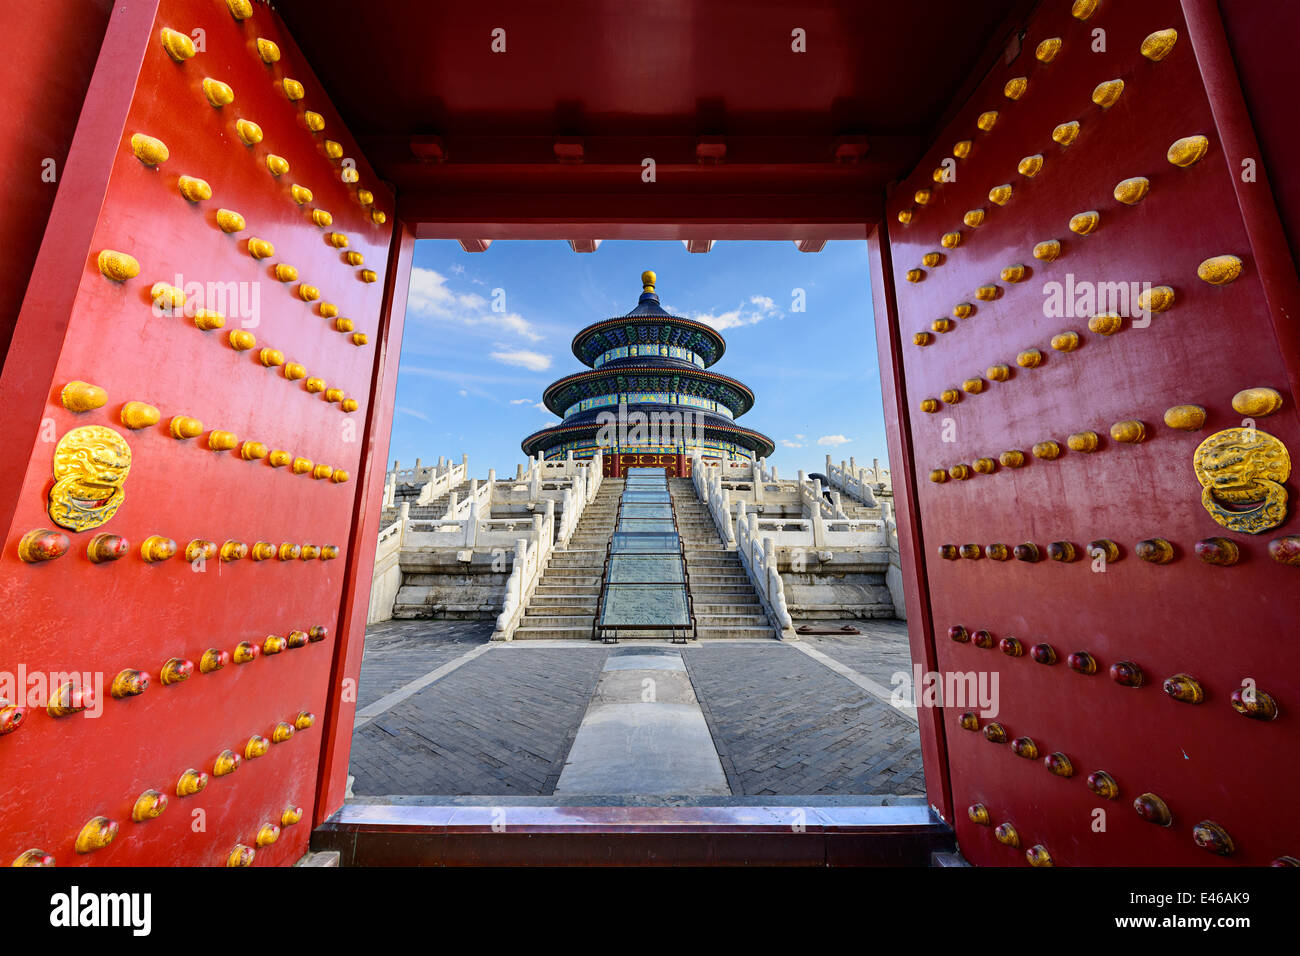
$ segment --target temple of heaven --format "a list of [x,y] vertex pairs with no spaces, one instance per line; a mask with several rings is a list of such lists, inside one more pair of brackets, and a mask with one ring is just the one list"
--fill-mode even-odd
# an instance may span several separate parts
[[776,446],[767,436],[734,423],[753,406],[754,393],[738,380],[706,370],[720,359],[726,347],[722,335],[704,323],[667,313],[661,306],[655,290],[656,274],[650,270],[642,274],[643,291],[635,308],[624,315],[601,320],[580,330],[572,341],[572,352],[589,369],[561,378],[546,389],[542,402],[563,421],[527,436],[521,446],[529,457],[541,454],[544,459],[593,457],[598,449],[604,453],[604,475],[618,478],[629,467],[663,467],[670,476],[688,476],[690,458],[697,453],[705,460],[751,460],[769,456]]

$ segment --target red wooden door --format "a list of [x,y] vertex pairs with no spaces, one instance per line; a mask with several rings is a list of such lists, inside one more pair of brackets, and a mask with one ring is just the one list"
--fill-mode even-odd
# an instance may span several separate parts
[[[116,7],[6,368],[6,529],[0,574],[6,609],[0,694],[9,698],[0,761],[8,795],[0,839],[4,863],[34,849],[62,864],[222,865],[251,847],[258,865],[291,863],[303,854],[314,817],[339,795],[318,777],[334,711],[345,748],[352,720],[346,679],[355,678],[359,649],[345,656],[339,629],[352,629],[345,593],[373,534],[377,487],[365,481],[371,432],[387,427],[381,319],[391,289],[392,196],[375,176],[275,14],[266,5],[224,0],[164,0]],[[42,690],[56,696],[71,674],[87,710],[53,717]]]
[[900,520],[917,591],[911,623],[915,655],[943,674],[969,674],[991,691],[997,710],[954,698],[922,718],[931,800],[952,818],[963,854],[979,865],[1261,864],[1300,853],[1300,828],[1294,812],[1300,705],[1300,569],[1274,559],[1292,554],[1300,529],[1287,457],[1299,452],[1295,281],[1213,4],[1162,0],[1139,4],[1054,0],[1034,14],[1019,50],[998,61],[888,203],[885,296],[897,305],[880,320],[887,363],[900,391],[896,448],[911,472]]

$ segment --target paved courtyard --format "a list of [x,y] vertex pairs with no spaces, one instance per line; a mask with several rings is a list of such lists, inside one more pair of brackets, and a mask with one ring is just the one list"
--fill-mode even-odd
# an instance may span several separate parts
[[352,793],[358,799],[478,796],[594,802],[656,797],[706,800],[778,796],[907,796],[925,792],[915,715],[888,702],[894,673],[911,669],[904,622],[857,621],[861,635],[807,635],[798,642],[724,640],[674,647],[665,643],[518,642],[490,644],[491,622],[392,621],[370,627],[359,685],[351,765]]

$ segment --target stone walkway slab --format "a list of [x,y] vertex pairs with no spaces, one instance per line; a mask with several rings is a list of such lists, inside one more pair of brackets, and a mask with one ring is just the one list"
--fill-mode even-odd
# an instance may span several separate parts
[[556,796],[671,793],[720,795],[731,792],[679,652],[649,653],[620,649],[610,655],[555,789]]

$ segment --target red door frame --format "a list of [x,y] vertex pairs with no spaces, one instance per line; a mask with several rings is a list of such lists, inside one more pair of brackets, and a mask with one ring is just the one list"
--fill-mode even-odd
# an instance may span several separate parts
[[[887,225],[882,222],[869,232],[868,243],[877,351],[880,371],[887,446],[891,471],[904,596],[912,661],[928,673],[939,672],[924,549],[917,506],[916,476],[913,461],[909,410],[905,399],[902,331],[899,324]],[[917,707],[927,799],[940,818],[951,824],[952,797],[944,722],[941,707]]]
[[351,744],[374,565],[382,514],[387,451],[394,410],[396,386],[415,239],[405,222],[396,222],[388,261],[372,385],[363,442],[363,459],[366,463],[360,474],[361,486],[347,551],[348,564],[339,617],[339,637],[332,666],[330,690],[322,731],[323,743],[312,826],[318,825],[344,803]]
[[[722,196],[711,202],[659,201],[651,210],[625,196],[584,196],[576,208],[572,196],[534,197],[521,208],[518,197],[449,197],[435,206],[422,196],[399,197],[402,237],[439,238],[563,239],[577,233],[610,238],[668,240],[704,236],[716,239],[783,240],[811,235],[866,239],[889,459],[895,476],[895,501],[912,660],[928,672],[938,671],[924,549],[916,507],[916,474],[913,466],[908,407],[904,397],[902,355],[887,224],[883,215],[884,196],[870,205],[875,221],[854,225],[843,218],[846,205],[826,202],[826,197],[772,197],[746,205],[744,218]],[[1225,33],[1222,15],[1215,0],[1182,0],[1182,7],[1226,153],[1233,156],[1262,156]],[[1279,345],[1287,355],[1300,355],[1300,329],[1287,319],[1279,303],[1296,300],[1297,278],[1278,208],[1261,163],[1258,182],[1235,181],[1238,200],[1272,312]],[[377,525],[367,537],[361,525],[375,521],[376,505],[370,504],[358,517],[353,547],[360,545],[341,619],[349,621],[335,676],[356,678],[359,670]],[[940,818],[951,823],[953,803],[942,710],[922,707],[918,711],[928,803]],[[317,822],[340,807],[351,735],[350,712],[341,706],[330,709]],[[371,461],[366,473],[368,503],[380,493],[387,460],[373,456],[373,439],[368,437]],[[394,247],[392,276],[408,277],[414,242],[406,238]],[[392,388],[399,349],[393,350],[385,339],[384,375],[376,377],[376,388]],[[386,300],[385,329],[400,332],[405,302]],[[382,406],[384,420],[370,423],[371,433],[391,427],[391,407]],[[1292,394],[1300,393],[1300,363],[1290,363]],[[394,323],[389,309],[403,310]],[[862,196],[851,208],[862,209]]]
[[[322,757],[315,825],[322,823],[343,805],[355,709],[355,689],[360,671],[387,457],[383,454],[392,425],[393,402],[416,228],[427,235],[443,233],[449,226],[424,220],[415,227],[399,221],[390,260],[383,318],[383,341],[370,407],[377,410],[367,426],[365,484],[349,550],[351,561],[341,614],[340,637],[330,701],[322,732],[326,742]],[[912,660],[928,671],[937,670],[928,591],[915,504],[915,477],[912,465],[907,412],[901,386],[902,353],[886,231],[883,224],[862,224],[858,235],[868,241],[870,282],[882,387],[888,452],[895,479],[895,497]],[[928,803],[943,821],[950,821],[952,804],[942,714],[937,708],[922,708],[918,711]],[[787,241],[792,228],[809,228],[796,209],[790,219],[711,223],[703,228],[711,236]],[[487,220],[481,223],[457,222],[453,228],[465,235],[493,234],[503,238],[561,238],[563,226],[540,227],[532,221],[513,236],[510,222]],[[663,240],[663,223],[643,223],[626,219],[613,219],[593,226],[600,235]],[[845,224],[837,221],[835,230],[844,232]]]
[[140,3],[119,5],[110,20],[61,177],[57,198],[49,217],[31,275],[41,279],[27,288],[6,357],[22,356],[22,362],[5,361],[0,381],[0,394],[4,395],[6,414],[0,417],[0,448],[25,451],[0,458],[0,527],[8,527],[13,520],[28,462],[26,451],[35,445],[43,423],[43,411],[72,316],[85,261],[84,252],[90,248],[132,101],[122,90],[134,91],[140,64],[154,38],[151,31],[160,0],[146,0]]
[[[810,235],[867,238],[889,455],[896,477],[895,495],[913,661],[935,670],[925,554],[916,511],[916,487],[905,404],[887,226],[875,223],[855,226],[843,219],[844,206],[822,195],[771,197],[741,204],[676,198],[676,202],[628,204],[628,196],[584,197],[577,217],[567,197],[537,197],[521,212],[517,197],[456,197],[437,208],[418,195],[401,206],[385,277],[384,301],[365,431],[361,489],[353,521],[329,704],[321,730],[324,740],[313,820],[318,823],[342,806],[380,512],[387,436],[391,429],[396,380],[415,236],[491,236],[505,238],[567,238],[579,221],[593,236],[668,239],[705,235],[717,239],[788,239]],[[75,200],[55,203],[32,274],[43,277],[40,289],[29,289],[9,353],[24,359],[6,364],[0,386],[9,407],[0,425],[0,438],[9,449],[33,447],[89,246],[130,102],[119,91],[132,87],[140,58],[149,42],[159,0],[116,5],[85,101],[60,188]],[[1238,156],[1261,156],[1226,36],[1219,6],[1214,0],[1183,0],[1182,6],[1226,153]],[[1297,280],[1273,194],[1262,174],[1258,183],[1236,182],[1237,198],[1274,319],[1278,343],[1287,355],[1300,355],[1300,333],[1279,303],[1294,300]],[[942,720],[933,707],[919,713],[929,803],[941,817],[951,821],[952,801]],[[9,456],[0,466],[0,519],[10,523],[27,460]],[[859,197],[856,206],[879,214],[881,202]],[[1300,363],[1289,367],[1293,394],[1300,390]],[[702,222],[701,210],[712,210],[716,221]],[[455,222],[438,221],[450,213]]]

